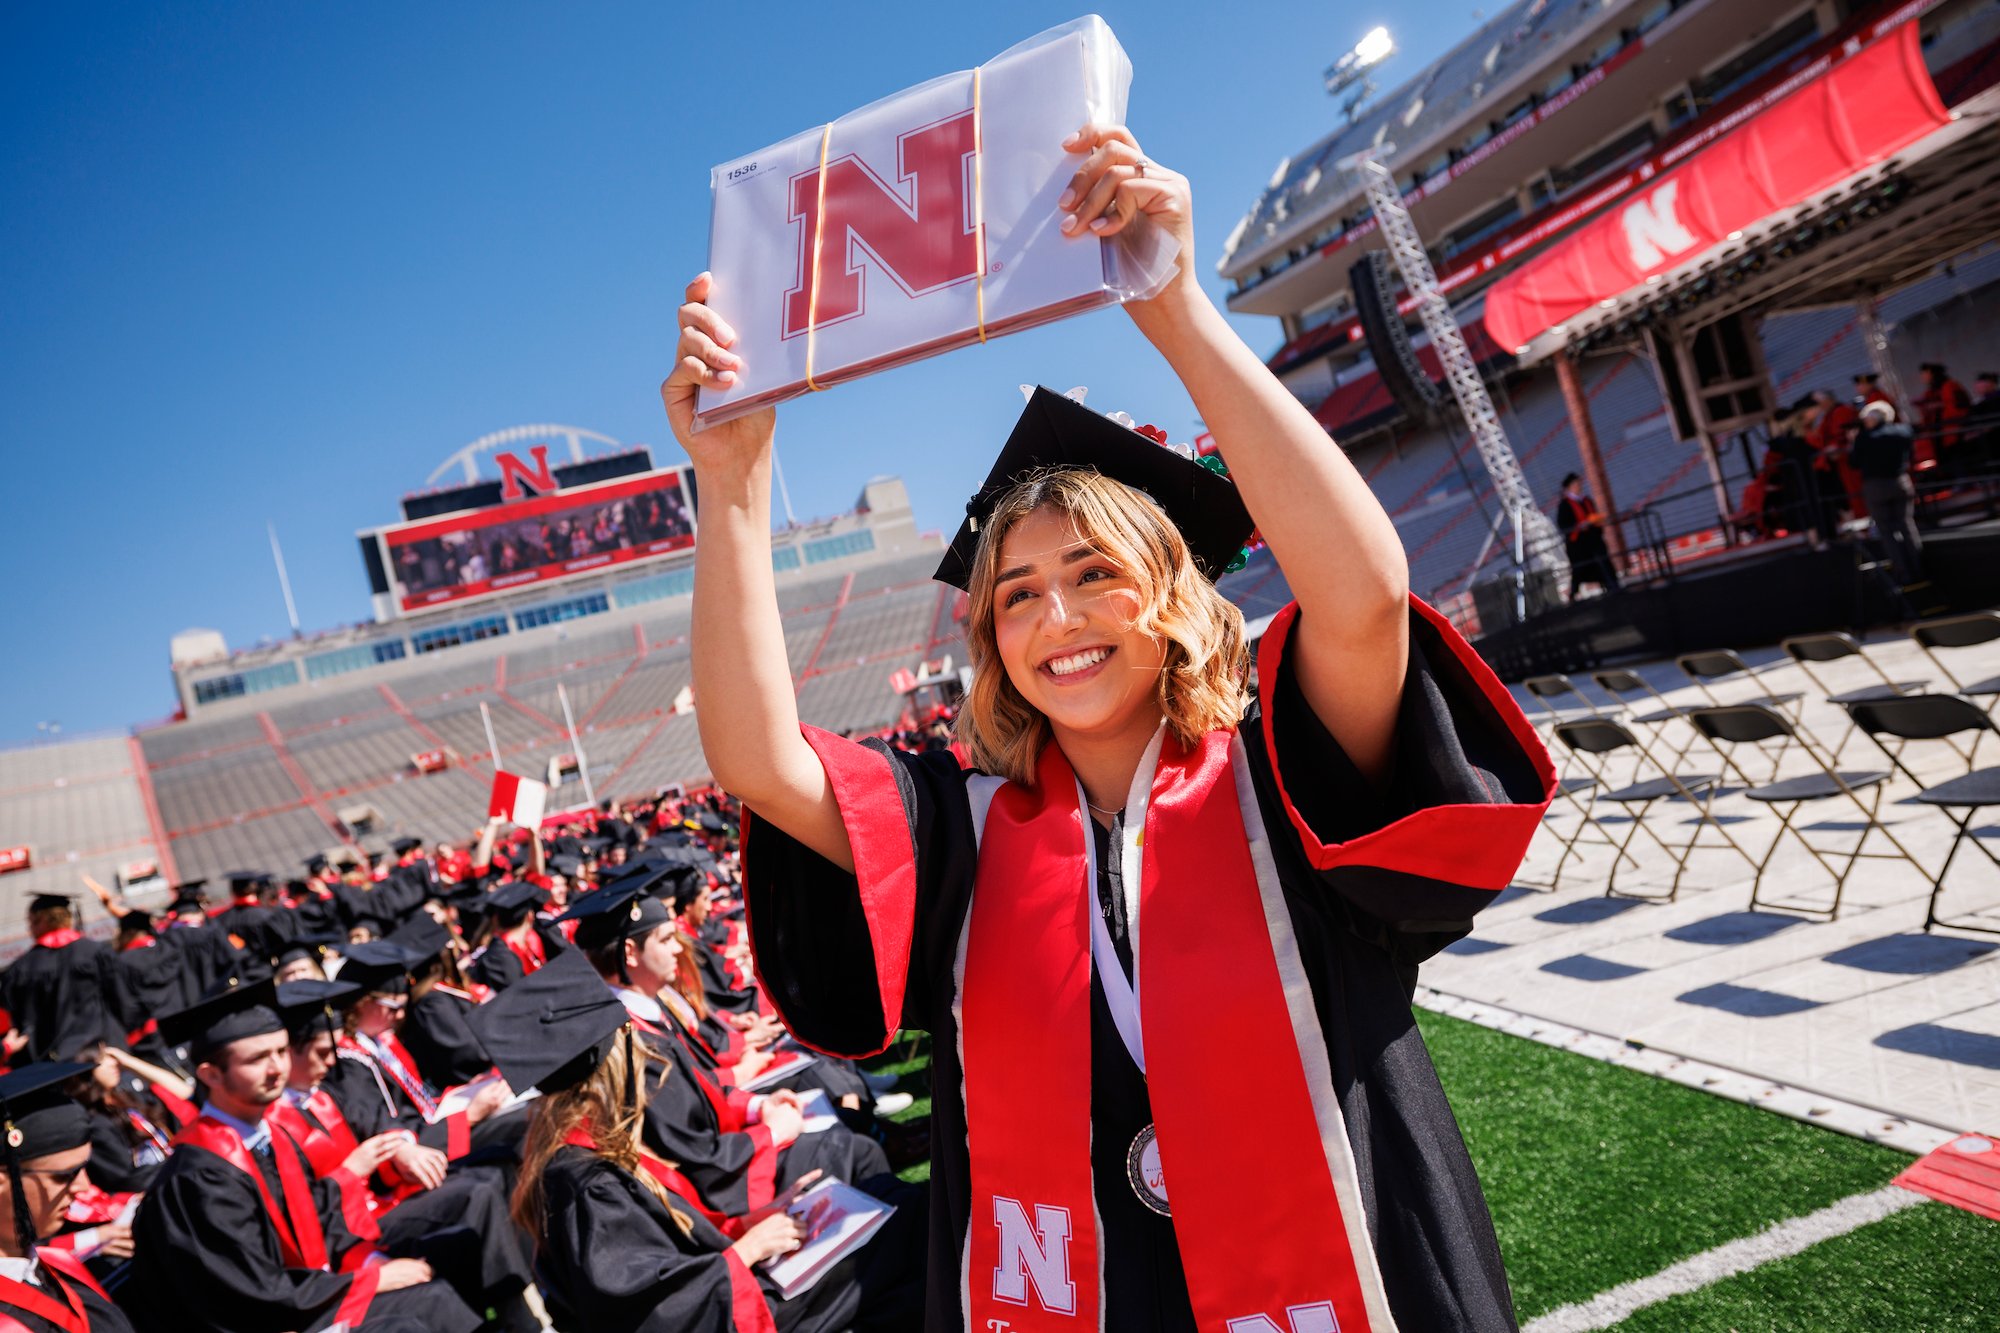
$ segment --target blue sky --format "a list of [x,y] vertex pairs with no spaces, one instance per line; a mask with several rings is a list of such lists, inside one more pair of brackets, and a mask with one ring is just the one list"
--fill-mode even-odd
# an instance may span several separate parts
[[[14,641],[0,656],[0,746],[31,740],[51,720],[68,734],[126,727],[169,711],[168,638],[187,626],[215,627],[236,647],[288,632],[264,530],[276,521],[307,630],[366,619],[369,604],[353,532],[397,517],[396,501],[465,441],[521,421],[573,422],[679,460],[657,400],[681,285],[705,264],[709,167],[932,75],[969,66],[1082,10],[1042,2],[1001,6],[682,5],[204,4],[7,5],[0,16],[0,437],[10,487],[3,571]],[[1196,188],[1199,268],[1219,300],[1219,246],[1281,159],[1331,127],[1338,112],[1319,84],[1321,69],[1377,22],[1388,22],[1404,48],[1385,71],[1385,86],[1407,77],[1477,25],[1463,0],[1261,6],[1157,2],[1100,7],[1136,64],[1130,120],[1150,155],[1190,174]],[[925,526],[953,523],[1019,406],[1016,383],[1089,384],[1092,403],[1192,434],[1188,399],[1120,313],[1108,310],[858,382],[780,409],[780,452],[800,516],[844,510],[871,474],[903,475]],[[1245,318],[1238,328],[1262,352],[1279,341],[1275,321]]]

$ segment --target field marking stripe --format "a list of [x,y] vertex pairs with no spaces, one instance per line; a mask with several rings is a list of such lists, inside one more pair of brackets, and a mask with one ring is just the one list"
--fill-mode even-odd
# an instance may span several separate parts
[[1778,1223],[1758,1234],[1732,1241],[1681,1261],[1651,1276],[1622,1284],[1583,1302],[1558,1308],[1524,1325],[1522,1333],[1582,1333],[1611,1327],[1644,1308],[1799,1253],[1820,1242],[1854,1231],[1926,1201],[1924,1196],[1892,1184],[1870,1192],[1853,1195],[1814,1212]]

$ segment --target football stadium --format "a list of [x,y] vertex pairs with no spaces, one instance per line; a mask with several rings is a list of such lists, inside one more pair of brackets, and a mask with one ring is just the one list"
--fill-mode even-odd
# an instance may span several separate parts
[[[1265,364],[1351,459],[1403,543],[1411,588],[1489,664],[1553,765],[1548,804],[1511,882],[1408,976],[1419,1030],[1490,1207],[1519,1328],[1563,1330],[1991,1330],[2000,1324],[2000,750],[2000,282],[2000,5],[1991,0],[1516,0],[1417,71],[1393,62],[1393,24],[1329,66],[1324,123],[1253,127],[1243,144],[1276,165],[1213,260],[1232,314],[1268,318]],[[369,620],[244,647],[191,627],[168,644],[173,716],[122,731],[0,751],[0,960],[28,959],[77,939],[151,950],[148,920],[187,913],[262,966],[221,982],[256,987],[310,951],[315,974],[421,999],[441,952],[467,1003],[534,976],[593,930],[592,896],[636,923],[660,880],[693,867],[673,920],[706,971],[705,1024],[744,995],[743,1020],[699,1060],[778,1033],[748,952],[744,817],[704,755],[692,625],[704,500],[692,465],[585,427],[540,423],[493,429],[443,456],[354,538]],[[889,753],[937,757],[972,692],[967,591],[933,579],[961,516],[917,513],[902,478],[857,476],[847,512],[774,529],[769,563],[798,720]],[[843,1128],[912,1187],[933,1179],[934,1136],[966,1134],[962,1064],[964,1038],[884,1020],[885,1049],[849,1062],[814,1044]],[[95,1178],[52,1246],[117,1295],[131,1255],[96,1238],[141,1214],[143,1194]],[[490,1327],[592,1328],[566,1283],[537,1265],[523,1314],[488,1254],[484,1279],[451,1280]],[[1214,587],[1241,611],[1248,640],[1283,643],[1295,594],[1271,549],[1253,541]],[[338,1066],[374,1060],[382,1098],[417,1131],[452,1120],[444,1080],[362,1049],[327,991]],[[132,1024],[126,1070],[158,1098],[220,1028]],[[535,885],[541,906],[463,958],[454,889]],[[1883,423],[1905,423],[1908,455],[1888,491],[1850,459]],[[452,908],[378,915],[351,905],[403,884]],[[373,1225],[414,1190],[394,1174],[351,1225]],[[1266,1171],[1255,1132],[1223,1127],[1235,1159]],[[455,941],[418,948],[409,926],[435,916]],[[775,1197],[754,1167],[737,1224]],[[377,1327],[345,1301],[316,1328]],[[624,1001],[672,1029],[678,1000]],[[1348,1327],[1293,1306],[1292,1333]],[[1223,1054],[1247,1102],[1262,1072]],[[269,925],[289,908],[331,933]],[[482,1074],[508,1074],[498,1036]]]

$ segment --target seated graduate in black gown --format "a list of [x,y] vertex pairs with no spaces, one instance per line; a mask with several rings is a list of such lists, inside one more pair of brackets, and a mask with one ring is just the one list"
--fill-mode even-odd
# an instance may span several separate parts
[[642,1045],[657,1064],[657,1076],[645,1079],[644,1137],[651,1150],[676,1162],[708,1206],[727,1216],[742,1216],[762,1206],[809,1173],[820,1172],[855,1185],[880,1198],[921,1211],[921,1198],[895,1178],[879,1145],[841,1124],[804,1134],[800,1097],[790,1089],[755,1095],[722,1085],[702,1068],[689,1035],[659,1002],[682,951],[681,938],[670,910],[647,891],[654,877],[641,871],[581,899],[576,908],[576,946],[631,1017]]
[[0,1185],[7,1197],[0,1201],[0,1328],[38,1333],[129,1333],[131,1324],[80,1261],[60,1248],[38,1248],[38,1238],[53,1233],[61,1224],[92,1153],[88,1112],[62,1092],[62,1085],[91,1068],[79,1063],[41,1062],[0,1076],[0,1157],[6,1167]]
[[[1212,460],[1163,446],[1164,433],[1102,415],[1069,396],[1035,389],[935,576],[966,593],[971,686],[955,721],[972,773],[948,751],[915,756],[801,727],[769,561],[772,412],[695,429],[695,398],[739,373],[732,332],[707,305],[709,277],[690,283],[664,405],[699,479],[705,508],[690,633],[702,747],[717,782],[744,802],[747,914],[764,992],[802,1042],[852,1058],[881,1050],[906,1026],[934,1038],[929,1323],[933,1330],[1068,1326],[1154,1331],[1298,1326],[1498,1333],[1515,1325],[1501,1254],[1475,1175],[1409,1008],[1416,964],[1450,942],[1509,884],[1551,798],[1553,766],[1508,691],[1440,614],[1412,598],[1398,532],[1339,446],[1231,330],[1195,274],[1191,194],[1185,177],[1145,158],[1124,127],[1085,126],[1063,143],[1079,165],[1050,222],[1079,238],[1161,228],[1181,255],[1180,271],[1157,296],[1122,307],[1174,370],[1221,452]],[[1256,530],[1297,600],[1274,615],[1252,666],[1242,612],[1215,589]],[[1218,1041],[1257,1082],[1217,1076]]]
[[139,1329],[181,1333],[193,1317],[210,1333],[313,1333],[338,1326],[363,1333],[419,1327],[434,1333],[473,1333],[485,1322],[419,1258],[379,1258],[375,1235],[349,1225],[337,1182],[315,1179],[302,1146],[268,1114],[284,1093],[290,1066],[289,1042],[269,983],[230,986],[190,1008],[161,1018],[168,1042],[188,1045],[205,1098],[202,1117],[176,1137],[168,1163],[152,1183],[134,1219],[134,1261],[117,1300]]
[[468,989],[457,962],[457,943],[450,928],[426,913],[416,915],[390,935],[388,942],[406,948],[419,960],[410,966],[409,1004],[397,1034],[424,1080],[440,1090],[469,1082],[492,1070],[492,1061],[472,1033],[467,1020],[477,1002]]
[[479,1090],[465,1107],[440,1114],[444,1090],[427,1083],[397,1034],[408,1007],[408,969],[418,961],[403,947],[380,940],[349,945],[338,979],[358,988],[344,1000],[344,1023],[337,1042],[338,1060],[321,1083],[358,1135],[365,1138],[394,1126],[410,1131],[424,1146],[439,1148],[454,1163],[473,1155],[511,1157],[523,1128],[518,1116],[500,1113],[509,1094],[496,1083]]
[[799,1246],[801,1225],[775,1206],[736,1220],[710,1210],[674,1162],[652,1153],[641,1137],[645,1054],[622,1008],[583,958],[570,950],[478,1011],[474,1023],[510,1084],[540,1088],[515,1201],[517,1221],[539,1239],[536,1260],[541,1289],[559,1326],[599,1333],[811,1333],[849,1328],[912,1327],[906,1311],[869,1309],[848,1257],[795,1299],[783,1300],[760,1265]]
[[65,1090],[84,1107],[90,1118],[91,1153],[88,1178],[97,1189],[114,1194],[143,1193],[166,1161],[173,1136],[199,1114],[183,1094],[191,1091],[168,1071],[154,1069],[107,1043],[96,1043],[76,1053],[88,1071],[72,1080]]
[[547,892],[527,880],[514,880],[499,885],[484,901],[486,936],[483,946],[474,952],[467,965],[468,978],[499,992],[541,967],[555,950],[547,934],[540,929],[536,910],[549,901]]
[[533,1277],[523,1241],[508,1215],[509,1173],[498,1166],[449,1166],[442,1151],[420,1145],[409,1131],[394,1127],[360,1140],[337,1106],[317,1084],[336,1062],[335,1043],[342,1024],[338,1005],[358,988],[347,982],[305,981],[278,986],[275,999],[291,1043],[291,1069],[284,1097],[271,1114],[302,1146],[317,1178],[331,1178],[340,1186],[343,1210],[354,1230],[375,1226],[384,1253],[422,1258],[475,1310],[492,1311],[496,1327],[518,1333],[539,1328],[521,1294]]

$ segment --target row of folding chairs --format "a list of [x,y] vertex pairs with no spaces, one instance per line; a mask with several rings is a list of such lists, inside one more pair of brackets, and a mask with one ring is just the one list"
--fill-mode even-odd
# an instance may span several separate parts
[[[1750,910],[1783,910],[1832,919],[1838,915],[1848,879],[1860,859],[1902,859],[1930,882],[1925,925],[2000,936],[1994,920],[1940,915],[1946,877],[1962,849],[1970,846],[2000,869],[2000,858],[1973,833],[1972,824],[1982,811],[2000,805],[2000,767],[1974,768],[1978,744],[1988,732],[2000,732],[1987,712],[1957,694],[1913,694],[1850,701],[1843,705],[1854,729],[1869,737],[1891,766],[1879,769],[1842,769],[1798,735],[1797,724],[1774,703],[1695,706],[1677,713],[1710,746],[1719,763],[1714,770],[1682,771],[1680,754],[1664,761],[1620,719],[1601,715],[1556,721],[1552,734],[1589,775],[1564,777],[1560,792],[1579,814],[1579,827],[1564,842],[1550,887],[1557,887],[1564,868],[1582,844],[1615,848],[1605,894],[1662,902],[1674,900],[1696,850],[1729,851],[1753,872]],[[1883,796],[1898,773],[1917,786],[1915,800],[1942,810],[1954,825],[1954,837],[1938,870],[1932,874],[1879,816]],[[1789,838],[1811,855],[1834,881],[1831,900],[1822,906],[1767,899],[1763,882],[1779,847]],[[1674,878],[1664,895],[1619,891],[1617,881],[1633,843],[1642,834],[1674,860]],[[1716,800],[1729,791],[1771,808],[1780,825],[1761,854],[1753,854],[1714,811]],[[1827,800],[1841,800],[1861,816],[1861,831],[1850,848],[1816,844],[1795,821],[1802,810]],[[1775,742],[1795,743],[1810,769],[1793,777],[1755,780],[1738,757],[1743,749]],[[1956,777],[1926,786],[1904,759],[1911,744],[1949,741],[1966,768]],[[1646,817],[1656,805],[1672,800],[1692,814],[1693,832],[1683,841],[1669,841]],[[1617,807],[1628,821],[1623,839],[1615,837],[1596,814],[1598,803]],[[1605,761],[1622,753],[1634,761],[1630,782],[1609,781]],[[1703,843],[1702,834],[1711,828],[1722,841]],[[1874,836],[1891,850],[1869,851]],[[1970,735],[1969,749],[1955,743]]]

